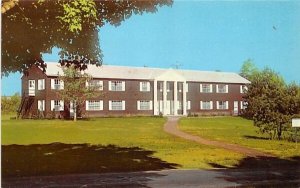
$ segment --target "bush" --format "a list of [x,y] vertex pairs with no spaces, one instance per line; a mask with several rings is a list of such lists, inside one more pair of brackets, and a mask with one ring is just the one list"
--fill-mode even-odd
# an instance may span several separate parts
[[14,95],[9,97],[7,96],[5,96],[1,97],[1,109],[2,113],[16,113],[20,105],[21,99],[21,97],[19,93],[15,93]]

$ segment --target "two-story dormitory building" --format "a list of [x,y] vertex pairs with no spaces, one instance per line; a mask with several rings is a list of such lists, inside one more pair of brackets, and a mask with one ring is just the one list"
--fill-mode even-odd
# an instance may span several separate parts
[[[86,72],[93,77],[92,83],[86,84],[96,84],[100,85],[99,90],[103,93],[100,97],[86,100],[85,104],[79,110],[82,116],[86,116],[90,117],[95,116],[126,115],[158,115],[161,113],[164,115],[186,115],[189,113],[220,115],[218,114],[233,115],[239,114],[244,107],[242,95],[245,85],[250,83],[249,81],[235,73],[216,72],[153,68],[143,67],[131,67],[104,65],[100,67],[89,65]],[[20,108],[20,115],[23,117],[32,117],[42,113],[45,117],[54,116],[67,117],[73,114],[68,109],[70,103],[64,101],[59,98],[56,91],[63,88],[64,83],[57,79],[58,74],[64,73],[57,63],[48,63],[47,68],[45,73],[36,66],[31,67],[26,75],[22,76],[22,100]]]

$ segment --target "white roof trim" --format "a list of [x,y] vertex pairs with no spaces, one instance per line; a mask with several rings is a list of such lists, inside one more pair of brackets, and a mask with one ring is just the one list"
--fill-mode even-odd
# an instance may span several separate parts
[[163,73],[155,78],[155,80],[171,81],[186,81],[186,78],[181,75],[180,72],[178,72],[172,69],[168,69],[170,70],[167,70]]
[[[248,84],[251,82],[236,73],[228,72],[201,71],[192,70],[166,69],[159,68],[139,67],[120,66],[108,65],[103,65],[99,67],[95,65],[88,65],[86,72],[95,78],[116,79],[123,79],[146,80],[159,80],[176,81],[199,82],[226,83],[235,83]],[[62,75],[63,73],[62,69],[58,63],[47,62],[46,76],[57,76],[58,74]]]

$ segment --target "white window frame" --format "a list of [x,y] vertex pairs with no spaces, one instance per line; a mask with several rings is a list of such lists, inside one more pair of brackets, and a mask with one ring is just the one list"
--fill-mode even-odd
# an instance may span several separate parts
[[[110,100],[109,103],[109,110],[114,111],[121,111],[125,110],[125,101],[123,100]],[[119,104],[114,104],[114,103],[118,103]]]
[[101,80],[90,80],[86,82],[86,86],[89,87],[97,87],[97,89],[102,91],[103,89],[103,81]]
[[103,100],[86,100],[86,110],[89,111],[99,111],[103,110]]
[[38,90],[45,90],[45,79],[38,79]]
[[50,108],[52,108],[49,110],[54,111],[52,110],[57,111],[63,111],[64,109],[64,101],[62,100],[51,100],[51,104]]
[[137,103],[137,110],[152,110],[153,108],[153,102],[150,100],[138,100]]
[[149,92],[150,90],[150,82],[146,81],[142,81],[144,82],[140,82],[140,91],[143,92]]
[[52,79],[51,80],[51,89],[56,90],[60,90],[64,89],[64,84],[63,80],[60,80],[56,78]]
[[45,100],[38,100],[38,110],[41,111],[45,111]]
[[248,87],[245,85],[240,85],[240,93],[242,94],[246,92],[244,91],[248,91]]
[[[216,101],[216,105],[218,110],[227,110],[228,108],[228,101]],[[220,104],[221,103],[223,104]]]
[[191,101],[187,101],[186,106],[187,104],[187,110],[190,110],[191,108]]
[[212,110],[213,108],[213,101],[200,101],[200,109],[203,110]]
[[212,93],[212,84],[208,84],[204,83],[205,84],[200,84],[200,92],[203,93]]
[[121,81],[117,80],[118,81],[109,81],[109,91],[125,91],[125,81]]
[[247,102],[245,101],[240,101],[240,108],[241,110],[245,110],[247,107]]
[[[228,85],[226,84],[217,84],[216,87],[216,93],[228,93]],[[222,86],[222,88],[219,87]]]

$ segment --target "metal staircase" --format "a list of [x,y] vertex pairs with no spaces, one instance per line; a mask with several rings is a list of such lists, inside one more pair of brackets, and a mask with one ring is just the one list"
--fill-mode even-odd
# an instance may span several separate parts
[[21,102],[17,112],[18,112],[17,117],[18,118],[24,118],[28,117],[30,109],[34,101],[34,96],[29,96],[24,94],[26,93],[23,93]]

